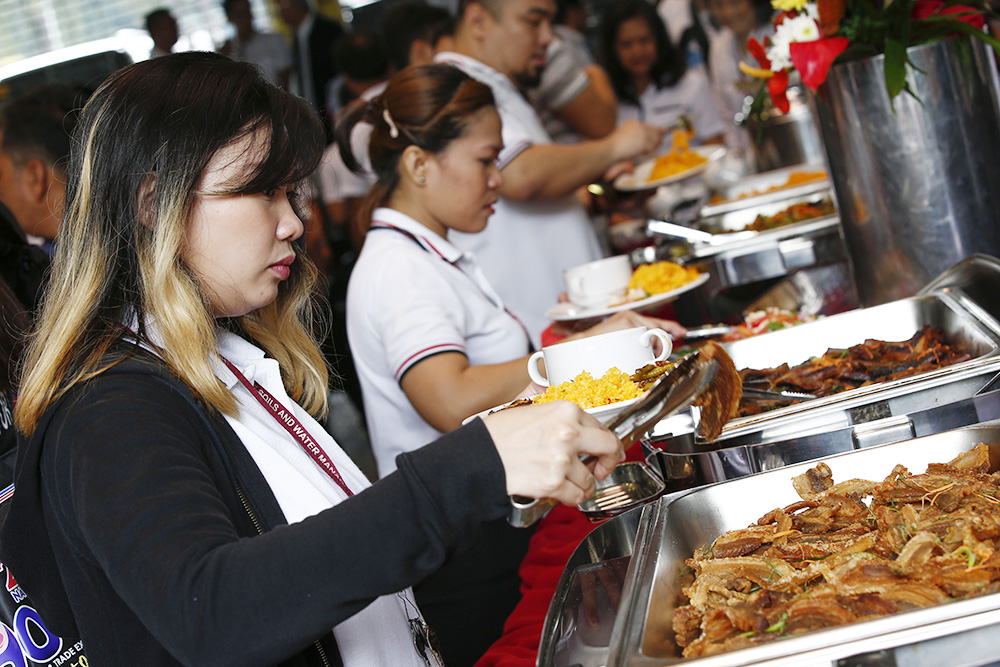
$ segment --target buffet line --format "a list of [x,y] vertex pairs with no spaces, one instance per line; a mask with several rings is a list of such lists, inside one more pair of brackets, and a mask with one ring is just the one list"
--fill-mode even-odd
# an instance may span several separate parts
[[[537,665],[799,665],[982,664],[994,659],[993,638],[1000,625],[1000,524],[968,523],[962,535],[926,527],[919,521],[974,478],[981,506],[1000,505],[1000,333],[1000,259],[974,254],[952,266],[910,298],[860,308],[839,220],[823,168],[805,164],[746,177],[694,202],[675,195],[657,215],[623,225],[631,235],[616,238],[634,266],[665,262],[695,269],[699,280],[660,299],[648,294],[638,309],[651,311],[669,301],[681,320],[712,323],[694,329],[667,362],[690,367],[707,339],[717,340],[742,383],[740,409],[707,438],[705,408],[684,400],[639,431],[645,464],[625,465],[612,490],[641,489],[636,500],[612,512],[580,506],[598,524],[568,561],[547,615]],[[889,565],[915,556],[917,533],[927,540],[919,560],[924,569],[954,555],[951,588],[937,579],[920,598],[892,596],[907,575]],[[955,481],[924,490],[903,507],[887,489],[918,483],[930,465]],[[599,309],[565,306],[549,315],[556,321],[605,313]],[[833,584],[865,577],[886,580],[855,585],[847,594]],[[912,531],[896,544],[878,530]],[[821,534],[810,521],[821,515],[834,533]],[[885,517],[903,512],[918,518],[893,524]],[[799,549],[787,563],[774,555]],[[823,488],[802,489],[822,477]],[[939,600],[929,589],[949,593]]]

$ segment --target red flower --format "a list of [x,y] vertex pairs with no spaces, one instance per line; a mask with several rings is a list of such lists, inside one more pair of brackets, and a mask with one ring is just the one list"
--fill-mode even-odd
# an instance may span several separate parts
[[793,42],[790,46],[790,58],[795,68],[800,74],[803,84],[815,91],[824,82],[827,77],[829,69],[835,58],[841,54],[846,49],[850,42],[846,37],[828,37],[809,42]]
[[846,10],[846,0],[817,0],[817,8],[819,20],[817,21],[822,37],[830,37],[836,34],[840,26],[841,19],[842,19]]
[[911,11],[911,18],[915,20],[921,20],[933,17],[949,17],[953,20],[965,22],[979,30],[985,26],[985,18],[981,11],[973,7],[965,5],[954,5],[948,6],[941,0],[916,0]]
[[790,104],[786,94],[789,81],[789,76],[787,70],[783,70],[775,72],[773,76],[767,80],[767,86],[769,94],[774,105],[777,108],[783,113],[788,113],[790,108]]
[[943,9],[939,12],[939,16],[954,15],[954,19],[967,23],[979,30],[983,29],[985,22],[985,18],[983,14],[976,9],[972,7],[964,5],[954,5]]
[[747,42],[747,50],[758,62],[761,68],[766,69],[770,69],[771,63],[766,54],[765,47],[754,37],[750,37]]
[[916,0],[911,10],[911,19],[918,20],[924,19],[935,14],[946,5],[942,0]]

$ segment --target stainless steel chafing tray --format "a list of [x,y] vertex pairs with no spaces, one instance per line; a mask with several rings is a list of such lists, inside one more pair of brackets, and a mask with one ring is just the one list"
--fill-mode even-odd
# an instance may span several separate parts
[[[672,612],[681,596],[678,575],[694,550],[729,530],[745,527],[770,510],[797,500],[790,480],[816,463],[810,462],[668,496],[645,509],[640,520],[632,560],[604,662],[607,666],[632,665],[641,667],[682,663],[718,667],[733,665],[828,665],[865,664],[864,655],[873,652],[896,652],[899,656],[936,655],[934,647],[957,650],[979,649],[981,661],[963,664],[978,664],[995,658],[995,635],[1000,624],[1000,594],[950,602],[938,606],[819,631],[752,648],[698,659],[683,660],[673,641]],[[982,442],[989,443],[993,470],[1000,469],[1000,427],[992,423],[823,459],[839,481],[857,477],[881,481],[896,464],[903,464],[912,472],[922,472],[929,462],[944,462]],[[935,664],[959,664],[952,659]]]
[[[700,217],[710,217],[741,209],[781,200],[829,190],[829,179],[825,178],[793,186],[782,187],[793,173],[825,171],[826,167],[822,164],[806,163],[751,175],[736,182],[719,189],[717,193],[724,201],[703,206],[700,211]],[[772,187],[780,187],[780,189],[768,191]]]
[[657,424],[646,447],[650,460],[658,465],[665,478],[677,484],[699,485],[724,480],[837,453],[929,434],[994,418],[1000,395],[995,392],[975,396],[1000,370],[1000,326],[988,311],[972,312],[958,292],[943,291],[831,316],[803,325],[724,345],[738,368],[778,366],[782,363],[798,364],[831,348],[849,347],[870,338],[899,341],[908,339],[924,325],[942,329],[949,343],[960,345],[974,357],[969,361],[907,378],[859,388],[731,421],[718,439],[710,443],[698,442],[695,437],[696,411],[689,411]]
[[[768,202],[739,208],[711,216],[703,216],[693,225],[701,230],[715,234],[735,232],[743,230],[754,222],[758,215],[770,216],[781,212],[793,205],[810,203],[816,204],[825,199],[831,199],[831,194],[827,192],[814,192],[806,195],[792,196],[786,195]],[[816,222],[819,218],[791,224],[765,231],[757,232],[758,236],[772,233],[785,228],[794,228]],[[840,219],[835,213],[828,216],[824,216],[823,220],[834,220],[834,225]]]
[[816,195],[788,199],[738,210],[697,221],[691,226],[708,238],[703,241],[679,241],[676,234],[657,234],[655,221],[648,222],[648,233],[660,240],[656,255],[667,256],[678,262],[696,266],[713,277],[695,292],[707,303],[720,291],[789,275],[800,269],[846,261],[847,253],[837,214],[784,226],[761,232],[735,232],[752,223],[758,214],[774,214],[795,203],[816,200]]

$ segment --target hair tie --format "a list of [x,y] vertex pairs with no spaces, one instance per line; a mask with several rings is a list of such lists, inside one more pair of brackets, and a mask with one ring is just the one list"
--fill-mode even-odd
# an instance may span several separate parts
[[399,137],[399,130],[392,118],[387,108],[382,110],[382,116],[389,128],[389,133],[390,137],[394,139]]

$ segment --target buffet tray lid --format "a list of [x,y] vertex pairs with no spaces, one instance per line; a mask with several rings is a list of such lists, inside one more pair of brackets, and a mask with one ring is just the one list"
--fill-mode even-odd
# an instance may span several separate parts
[[832,469],[835,480],[842,481],[858,477],[881,481],[900,463],[915,474],[923,472],[929,462],[945,462],[981,443],[989,443],[992,470],[1000,470],[1000,425],[994,422],[823,458],[665,496],[655,504],[637,542],[621,603],[627,613],[619,613],[609,648],[608,667],[684,664],[726,667],[740,665],[789,664],[789,658],[815,652],[835,653],[834,660],[870,650],[864,642],[877,638],[908,637],[910,642],[957,632],[961,621],[981,617],[992,623],[1000,622],[1000,593],[961,600],[813,632],[754,647],[701,658],[686,659],[654,650],[648,642],[650,609],[657,608],[656,630],[663,632],[663,622],[669,627],[675,600],[669,598],[679,590],[676,578],[670,576],[698,546],[727,531],[745,527],[774,507],[783,506],[797,498],[790,480],[823,461]]

